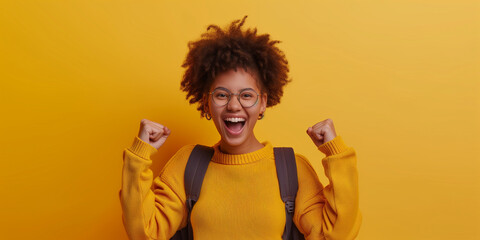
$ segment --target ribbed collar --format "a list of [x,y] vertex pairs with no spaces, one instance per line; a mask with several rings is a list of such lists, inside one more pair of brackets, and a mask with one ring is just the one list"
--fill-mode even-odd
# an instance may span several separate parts
[[220,152],[219,147],[220,142],[219,142],[213,146],[214,150],[214,154],[211,161],[222,164],[231,165],[235,165],[246,164],[258,161],[259,160],[269,158],[274,159],[273,147],[270,142],[266,141],[261,143],[265,146],[260,149],[253,152],[241,154],[228,154]]

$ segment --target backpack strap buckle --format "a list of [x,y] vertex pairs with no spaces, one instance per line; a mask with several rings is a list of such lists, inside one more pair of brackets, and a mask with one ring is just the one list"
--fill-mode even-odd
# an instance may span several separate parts
[[193,207],[196,202],[197,201],[189,197],[186,201],[187,208],[189,209],[189,213],[193,208]]
[[285,203],[285,207],[288,213],[293,213],[295,208],[295,202],[291,200],[287,200]]

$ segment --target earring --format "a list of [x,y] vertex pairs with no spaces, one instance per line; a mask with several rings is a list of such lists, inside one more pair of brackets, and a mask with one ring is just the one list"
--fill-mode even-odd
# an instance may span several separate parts
[[206,112],[205,117],[207,120],[211,120],[212,117],[211,116],[208,112],[207,114]]
[[266,113],[261,113],[258,118],[258,120],[260,120],[264,118],[265,114]]

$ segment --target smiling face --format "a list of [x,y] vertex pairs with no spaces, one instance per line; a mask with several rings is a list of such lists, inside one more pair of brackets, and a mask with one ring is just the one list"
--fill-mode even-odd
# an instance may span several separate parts
[[[232,69],[221,74],[216,77],[211,86],[209,93],[217,89],[226,89],[234,94],[244,91],[246,93],[249,91],[244,89],[252,89],[260,95],[257,103],[250,107],[243,107],[239,101],[236,95],[232,95],[230,101],[224,106],[220,106],[213,102],[214,95],[221,98],[225,95],[217,95],[218,91],[214,94],[209,96],[208,103],[208,108],[205,112],[209,112],[221,137],[220,148],[223,152],[234,154],[247,153],[260,149],[263,145],[258,141],[254,135],[253,130],[258,118],[261,113],[265,112],[267,100],[267,95],[262,93],[254,77],[249,73],[245,72],[243,68],[239,67],[236,72]],[[251,94],[240,94],[246,99],[252,96]]]

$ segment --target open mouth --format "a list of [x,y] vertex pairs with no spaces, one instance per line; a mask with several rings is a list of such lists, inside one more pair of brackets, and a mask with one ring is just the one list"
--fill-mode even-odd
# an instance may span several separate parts
[[244,118],[226,118],[225,120],[224,118],[225,127],[230,133],[236,135],[241,133],[245,125],[246,121],[246,119]]

